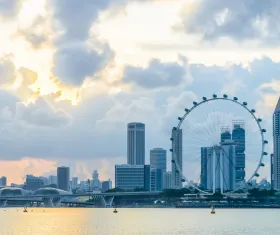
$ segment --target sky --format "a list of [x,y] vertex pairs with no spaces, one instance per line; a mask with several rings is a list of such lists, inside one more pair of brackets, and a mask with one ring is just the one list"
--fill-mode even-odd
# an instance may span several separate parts
[[[126,126],[128,122],[140,121],[146,124],[146,162],[149,163],[149,150],[155,147],[169,148],[170,131],[185,108],[205,96],[228,94],[230,97],[237,96],[242,100],[247,101],[249,106],[257,110],[257,115],[263,118],[263,124],[267,130],[267,139],[271,142],[272,114],[279,96],[280,88],[280,47],[278,39],[280,35],[279,17],[280,2],[276,0],[259,1],[255,0],[210,0],[106,0],[102,1],[82,0],[0,0],[0,175],[6,175],[9,183],[22,183],[26,174],[43,175],[55,174],[57,166],[65,165],[71,167],[71,176],[77,176],[81,179],[91,178],[93,170],[99,170],[101,180],[114,179],[114,164],[126,163]],[[269,166],[266,166],[261,177],[269,177]],[[267,152],[272,151],[270,144]]]

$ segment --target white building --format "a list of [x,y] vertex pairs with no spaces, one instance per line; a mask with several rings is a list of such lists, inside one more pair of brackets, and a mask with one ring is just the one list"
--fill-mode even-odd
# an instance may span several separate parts
[[145,124],[141,123],[129,123],[127,126],[127,163],[131,165],[144,165],[145,163]]
[[172,187],[172,173],[170,172],[164,172],[163,175],[163,189],[171,189]]
[[[206,169],[207,173],[206,181],[206,188],[210,190],[216,189],[220,189],[222,193],[226,190],[234,190],[236,187],[236,179],[235,160],[236,162],[235,155],[235,146],[234,141],[229,140],[224,142],[219,146],[212,147],[207,149],[207,156]],[[204,163],[201,164],[204,165]],[[201,174],[204,175],[204,173]]]
[[172,188],[175,189],[181,189],[182,187],[182,176],[180,172],[183,172],[182,161],[182,129],[173,129],[172,132],[172,140],[173,138],[172,145],[172,151],[173,149],[172,156],[172,160],[176,160],[177,163],[178,161],[178,169],[176,163],[172,163]]
[[273,116],[273,146],[274,150],[273,157],[273,172],[272,176],[273,188],[276,190],[280,190],[280,97],[279,99],[275,109]]
[[137,188],[145,189],[149,191],[150,191],[150,166],[148,165],[134,165],[125,164],[121,165],[115,165],[115,187],[123,189],[132,191]]

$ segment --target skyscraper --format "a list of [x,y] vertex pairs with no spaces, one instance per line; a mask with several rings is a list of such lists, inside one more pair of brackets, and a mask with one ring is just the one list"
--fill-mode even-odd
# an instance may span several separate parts
[[231,140],[231,138],[230,127],[229,127],[225,126],[227,127],[222,127],[221,130],[221,142],[225,142],[227,140]]
[[0,179],[0,186],[6,186],[7,184],[7,178],[4,176],[3,175]]
[[180,173],[180,171],[182,172],[182,129],[175,129],[175,127],[172,131],[172,136],[173,140],[172,145],[173,152],[172,153],[172,160],[176,160],[177,163],[178,161],[179,169],[177,167],[176,163],[172,163],[172,188],[177,189],[181,189],[182,187],[182,177]]
[[275,109],[273,116],[273,152],[274,150],[273,157],[273,183],[275,191],[280,189],[280,97],[279,99]]
[[150,165],[151,169],[161,169],[162,173],[165,172],[166,172],[166,150],[165,150],[161,148],[155,148],[151,150],[150,151]]
[[236,150],[236,159],[235,163],[236,173],[236,182],[239,183],[244,181],[245,177],[245,125],[244,121],[240,120],[236,120],[232,122],[234,123],[233,124],[232,139],[236,145],[235,152]]
[[163,183],[163,174],[161,169],[153,168],[155,169],[151,169],[150,176],[151,177],[150,180],[151,187],[150,188],[151,191],[161,191],[163,187],[162,185]]
[[97,170],[96,170],[93,172],[92,179],[93,177],[93,181],[92,185],[93,189],[99,189],[100,188],[100,184],[99,175]]
[[141,123],[129,123],[127,127],[127,163],[131,165],[144,165],[145,163],[145,124]]
[[236,170],[234,165],[235,159],[235,145],[234,141],[228,140],[222,142],[220,146],[209,147],[201,148],[201,188],[211,190],[221,189],[221,192],[228,190],[234,190],[236,187]]
[[172,173],[170,172],[164,172],[163,175],[163,189],[171,189],[172,187]]
[[67,167],[61,166],[63,167],[58,167],[57,170],[57,177],[58,189],[59,189],[67,191],[69,190],[70,171],[70,169],[71,168]]

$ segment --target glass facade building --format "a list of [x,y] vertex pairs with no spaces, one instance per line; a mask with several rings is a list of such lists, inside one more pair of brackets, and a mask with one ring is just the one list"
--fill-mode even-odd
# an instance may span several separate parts
[[172,153],[172,160],[176,160],[177,163],[178,161],[179,169],[177,169],[177,165],[174,163],[172,163],[172,188],[175,189],[181,189],[182,187],[182,178],[180,172],[181,171],[182,172],[182,129],[173,129],[172,132],[172,136],[173,140],[172,145],[173,152]]
[[161,148],[157,148],[150,150],[150,165],[151,169],[161,169],[162,172],[166,172],[166,150],[165,150]]
[[150,166],[148,165],[134,165],[124,164],[122,165],[115,165],[115,186],[116,188],[120,188],[124,190],[134,191],[136,188],[140,189],[144,189],[148,191],[150,191]]
[[57,170],[57,177],[58,189],[64,190],[65,191],[69,191],[70,187],[69,188],[70,174],[70,168],[68,167],[58,167]]
[[141,123],[129,123],[127,126],[127,164],[134,165],[144,165],[145,163],[145,124]]
[[151,178],[150,180],[151,184],[151,191],[161,191],[163,187],[162,186],[163,181],[162,177],[163,179],[163,174],[161,169],[151,169],[151,176],[150,174]]
[[280,188],[280,97],[279,99],[275,109],[273,116],[273,177],[273,186],[275,190],[279,190]]

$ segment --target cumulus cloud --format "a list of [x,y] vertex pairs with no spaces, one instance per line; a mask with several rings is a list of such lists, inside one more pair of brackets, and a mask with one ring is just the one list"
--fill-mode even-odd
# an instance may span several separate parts
[[15,67],[13,63],[9,57],[3,57],[5,58],[0,58],[0,87],[6,85],[10,85],[14,83],[16,79],[16,71]]
[[56,128],[65,126],[69,124],[71,120],[71,117],[67,113],[62,110],[51,110],[42,99],[38,99],[35,104],[32,103],[27,105],[23,103],[17,103],[16,110],[16,114],[15,119],[25,124],[38,126],[39,127],[52,127]]
[[53,70],[55,75],[63,82],[68,84],[77,86],[82,84],[86,77],[91,77],[97,72],[103,69],[111,60],[114,54],[108,46],[104,45],[101,52],[95,50],[89,49],[82,45],[83,46],[74,46],[66,48],[62,48],[58,50],[54,56],[54,66]]
[[[179,86],[182,82],[187,80],[187,65],[185,64],[182,65],[178,63],[163,63],[157,59],[153,59],[146,68],[129,66],[125,69],[123,78],[124,82],[128,82],[133,83],[145,88],[152,88]],[[191,82],[190,80],[187,82]]]
[[234,1],[228,0],[215,0],[211,1],[205,0],[198,0],[194,5],[190,11],[183,13],[183,25],[186,32],[202,35],[203,39],[210,40],[217,39],[223,37],[229,37],[239,41],[250,39],[254,39],[269,43],[278,43],[278,39],[280,34],[280,28],[277,22],[279,21],[280,17],[278,13],[280,9],[280,2],[277,0],[268,0],[264,1],[250,0],[249,1],[245,0]]

